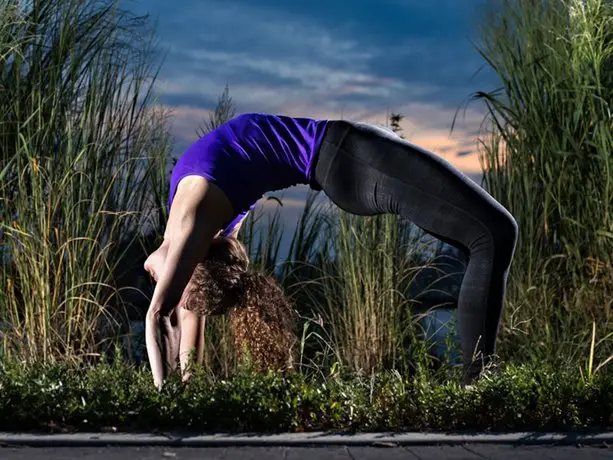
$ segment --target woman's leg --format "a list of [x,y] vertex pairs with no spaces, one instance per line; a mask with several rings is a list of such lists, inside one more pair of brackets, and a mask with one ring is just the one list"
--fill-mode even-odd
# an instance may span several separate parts
[[315,169],[315,181],[332,201],[341,208],[356,215],[396,214],[408,219],[427,232],[465,251],[469,258],[458,299],[460,335],[465,363],[464,383],[472,382],[478,375],[483,365],[494,353],[508,272],[515,249],[518,231],[517,224],[511,214],[480,187],[443,159],[428,151],[410,143],[383,129],[367,124],[336,121],[331,122],[323,142]]

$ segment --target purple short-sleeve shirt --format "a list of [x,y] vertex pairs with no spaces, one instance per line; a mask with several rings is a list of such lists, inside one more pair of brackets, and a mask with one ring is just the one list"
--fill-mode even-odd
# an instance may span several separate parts
[[195,175],[204,177],[224,191],[233,205],[235,215],[222,233],[227,235],[265,193],[286,188],[298,184],[312,184],[313,162],[323,138],[328,120],[321,120],[255,113],[248,113],[239,116],[221,125],[195,142],[177,161],[170,178],[169,209],[172,204],[180,180],[189,175]]

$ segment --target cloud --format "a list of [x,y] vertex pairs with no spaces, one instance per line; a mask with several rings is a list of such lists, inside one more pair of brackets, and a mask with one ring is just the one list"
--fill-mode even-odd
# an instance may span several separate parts
[[342,0],[313,0],[308,3],[263,0],[255,3],[238,0],[190,0],[189,6],[177,7],[161,0],[151,0],[150,9],[160,14],[159,26],[162,43],[168,50],[168,55],[157,85],[161,103],[174,109],[173,124],[177,155],[196,139],[196,130],[214,106],[224,86],[228,82],[238,113],[253,111],[332,119],[341,118],[385,124],[388,112],[393,110],[406,116],[401,124],[408,139],[448,159],[451,163],[468,171],[479,171],[478,157],[467,152],[477,152],[476,131],[485,113],[483,108],[472,106],[450,136],[449,130],[456,110],[473,89],[471,77],[480,65],[479,57],[468,42],[469,18],[479,0],[424,2],[404,0],[386,0],[373,7],[372,3],[356,0],[349,9]]
[[[457,43],[459,37],[443,40],[450,33],[461,34],[454,18],[466,9],[448,6],[442,12],[436,8],[412,7],[421,19],[417,20],[401,1],[396,9],[389,5],[373,9],[357,3],[349,10],[339,2],[331,1],[328,7],[313,5],[298,11],[300,5],[266,1],[255,4],[236,1],[207,1],[190,3],[190,8],[180,8],[161,23],[174,32],[162,36],[169,54],[158,88],[163,94],[162,102],[171,105],[193,105],[211,108],[226,82],[230,84],[240,111],[279,111],[278,106],[318,107],[328,112],[369,108],[376,110],[412,101],[429,101],[456,104],[458,85],[464,85],[468,75],[476,70],[475,52],[469,59],[470,50],[466,45]],[[441,22],[436,15],[443,17],[445,27],[433,34],[428,30],[429,24]],[[326,13],[345,20],[331,27]],[[404,16],[411,27],[404,27],[397,14]],[[373,34],[384,29],[387,33]]]
[[[171,58],[168,68],[161,78],[159,88],[164,94],[166,103],[172,103],[172,97],[188,95],[209,102],[219,93],[226,82],[230,83],[234,90],[237,102],[247,110],[261,110],[260,107],[271,107],[271,101],[280,102],[291,99],[299,102],[309,100],[329,104],[333,94],[368,96],[375,98],[389,97],[393,91],[407,89],[401,80],[380,75],[368,68],[368,62],[381,51],[338,33],[334,34],[315,23],[277,9],[271,9],[233,2],[213,2],[177,14],[172,23],[182,23],[178,33],[164,41]],[[428,85],[420,85],[415,91],[429,91]],[[195,33],[189,23],[196,25],[196,17],[198,26]],[[180,30],[189,30],[189,35],[182,34]]]

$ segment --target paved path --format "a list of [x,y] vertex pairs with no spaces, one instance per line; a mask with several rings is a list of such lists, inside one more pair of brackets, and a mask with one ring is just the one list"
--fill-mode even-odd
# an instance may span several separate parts
[[107,433],[74,433],[48,435],[0,432],[0,459],[31,460],[45,459],[96,460],[114,459],[119,460],[162,459],[292,460],[328,459],[341,460],[426,460],[430,459],[477,460],[493,459],[522,460],[548,460],[552,459],[583,460],[613,459],[613,432],[587,434],[567,433],[493,433],[456,434],[434,433],[366,433],[350,434],[312,433],[289,433],[273,435],[247,434],[238,435],[224,434],[195,435]]
[[531,446],[515,447],[508,445],[465,444],[452,446],[362,447],[358,446],[306,447],[208,447],[196,448],[188,447],[180,448],[158,447],[110,447],[106,448],[88,447],[68,447],[48,448],[22,447],[24,448],[8,447],[0,448],[0,458],[4,460],[37,460],[41,459],[58,460],[155,460],[212,460],[216,459],[235,460],[355,460],[480,460],[488,459],[499,460],[590,460],[613,459],[613,448],[588,446],[582,447],[560,446]]

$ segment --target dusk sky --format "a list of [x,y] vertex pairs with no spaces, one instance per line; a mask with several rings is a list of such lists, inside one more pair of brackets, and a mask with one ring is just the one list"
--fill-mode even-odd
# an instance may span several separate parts
[[175,139],[175,155],[179,155],[197,138],[196,130],[213,107],[227,82],[238,113],[251,111],[330,119],[341,118],[385,124],[388,111],[399,112],[405,116],[402,125],[407,139],[435,152],[479,182],[480,176],[476,137],[485,112],[482,104],[472,102],[464,114],[462,110],[452,136],[450,130],[455,112],[475,90],[492,90],[498,84],[471,42],[479,39],[478,31],[484,0],[313,0],[309,1],[253,0],[141,0],[129,7],[139,13],[149,13],[156,20],[159,44],[167,54],[156,86],[161,103],[172,108],[172,133]]

